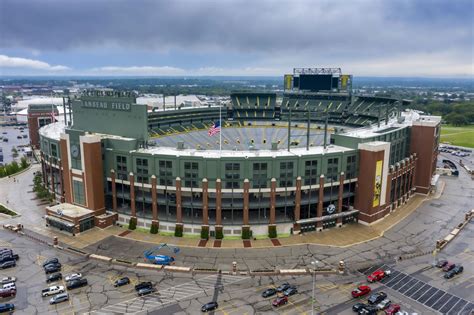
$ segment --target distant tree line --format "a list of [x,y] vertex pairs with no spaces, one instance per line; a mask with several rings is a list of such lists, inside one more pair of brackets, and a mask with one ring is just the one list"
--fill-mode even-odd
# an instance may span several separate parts
[[447,123],[456,126],[461,126],[465,125],[474,124],[474,100],[469,102],[457,103],[452,103],[448,104],[441,102],[428,102],[427,104],[419,103],[414,103],[410,105],[410,108],[416,109],[428,113],[432,115],[438,115],[443,116],[443,120]]

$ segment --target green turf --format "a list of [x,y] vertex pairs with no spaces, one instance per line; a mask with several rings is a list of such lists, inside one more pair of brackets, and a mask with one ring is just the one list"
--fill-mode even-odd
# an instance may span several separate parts
[[474,148],[474,125],[460,127],[456,127],[449,125],[442,125],[441,130],[441,143],[448,143],[454,145]]

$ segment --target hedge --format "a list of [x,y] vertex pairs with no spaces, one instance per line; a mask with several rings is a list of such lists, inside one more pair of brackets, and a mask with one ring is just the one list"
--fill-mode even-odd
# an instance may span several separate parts
[[175,231],[174,235],[177,237],[182,237],[183,235],[183,227],[182,225],[178,225],[178,223],[175,227]]
[[159,224],[157,223],[152,223],[150,229],[150,233],[153,234],[157,234],[159,230]]
[[221,229],[216,229],[215,236],[216,239],[223,239],[224,235],[223,234],[223,230]]
[[201,239],[207,239],[205,240],[209,239],[209,227],[207,226],[202,226],[201,231]]
[[242,229],[242,239],[250,239],[252,234],[250,229],[244,228],[246,229]]
[[275,225],[269,225],[268,228],[268,234],[269,238],[276,238],[277,236],[277,230]]
[[137,218],[135,217],[131,217],[130,219],[128,228],[131,230],[135,230],[137,225]]

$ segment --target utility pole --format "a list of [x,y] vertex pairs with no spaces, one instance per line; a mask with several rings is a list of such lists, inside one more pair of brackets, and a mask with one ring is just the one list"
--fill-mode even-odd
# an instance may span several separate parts
[[324,149],[326,149],[327,145],[327,140],[328,124],[328,115],[326,115],[325,119],[324,136]]
[[292,111],[291,106],[289,110],[288,125],[288,135],[287,148],[288,152],[290,151],[291,137],[291,119]]
[[309,151],[310,132],[310,110],[308,107],[307,118],[307,137],[306,150]]

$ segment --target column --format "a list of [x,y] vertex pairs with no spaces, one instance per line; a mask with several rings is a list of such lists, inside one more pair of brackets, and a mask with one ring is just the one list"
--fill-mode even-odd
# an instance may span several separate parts
[[293,233],[295,234],[299,234],[300,232],[300,224],[295,222],[300,221],[300,217],[301,197],[301,190],[302,180],[300,176],[298,176],[296,180],[295,204],[294,215],[295,221],[293,229]]
[[129,175],[130,188],[130,192],[131,210],[131,216],[132,218],[136,218],[136,214],[135,199],[134,180],[134,175],[131,171]]
[[208,181],[205,177],[202,181],[202,217],[203,215],[202,222],[202,226],[208,228],[209,224],[208,216],[209,218],[208,209]]
[[157,183],[157,179],[155,175],[152,175],[151,177],[152,191],[151,189],[152,197],[152,228],[158,231],[159,224],[158,215],[157,196],[157,189],[156,187]]
[[44,156],[42,152],[40,152],[41,156],[41,160],[42,172],[43,183],[45,187],[47,186],[46,169],[45,161],[44,160]]
[[181,191],[181,180],[178,176],[176,179],[176,215],[177,225],[183,225],[182,220],[182,210]]
[[387,176],[387,181],[386,200],[386,208],[388,205],[390,213],[392,211],[392,207],[390,199],[391,197],[392,182],[393,174],[393,168],[391,165],[389,168],[389,172]]
[[51,175],[50,173],[51,183],[51,192],[52,190],[54,200],[56,199],[55,184],[54,177],[53,162],[53,158],[52,160],[51,156],[49,160],[50,166]]
[[60,196],[60,202],[64,204],[65,198],[63,177],[62,162],[60,161],[58,161],[59,173],[60,191],[59,190]]
[[246,230],[250,230],[249,221],[249,188],[250,184],[248,179],[244,179],[243,190],[243,222],[242,231]]
[[[340,176],[339,185],[338,196],[338,200],[337,213],[340,214],[342,213],[343,197],[343,192],[345,175],[344,172],[341,172]],[[336,221],[336,225],[339,227],[343,226],[342,225],[342,217],[338,217]]]
[[[324,189],[324,175],[322,175],[320,176],[319,185],[319,196],[317,208],[317,218],[321,218],[322,217],[323,209]],[[316,230],[318,231],[322,231],[322,221],[318,221],[316,224]]]
[[222,210],[221,206],[222,202],[222,198],[221,194],[222,186],[221,179],[216,179],[216,193],[215,197],[216,207],[216,213],[215,224],[216,238],[218,238],[223,232],[222,219]]
[[397,164],[395,166],[394,173],[393,173],[395,177],[394,184],[394,198],[393,200],[394,204],[393,209],[395,210],[398,206],[398,179],[399,181],[398,172],[399,174],[398,169],[399,168]]
[[116,175],[114,170],[112,168],[111,171],[111,177],[112,195],[112,207],[114,211],[117,211],[117,201],[116,184]]

